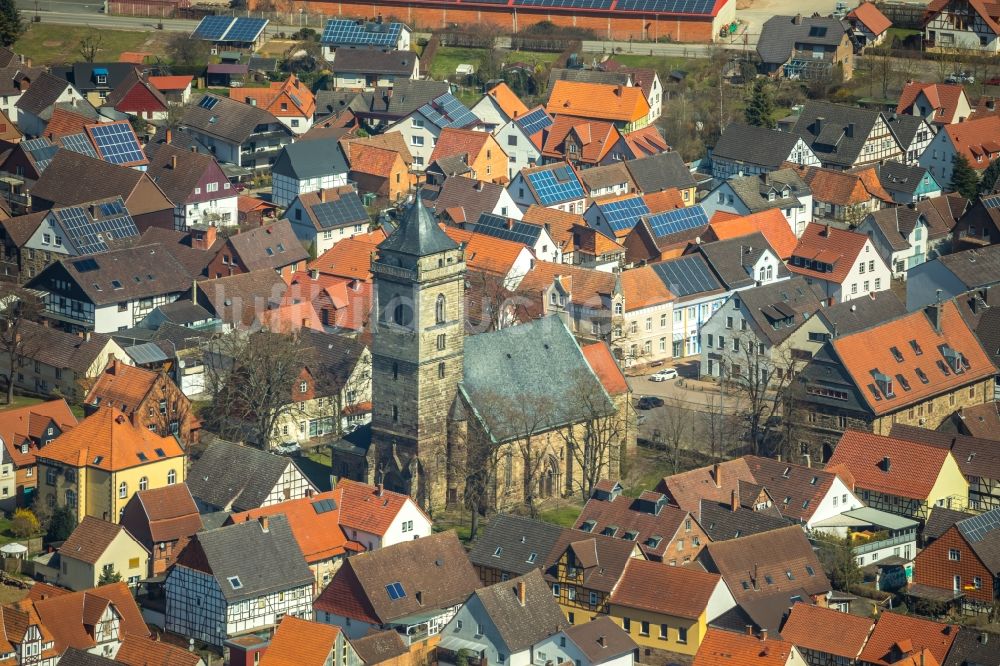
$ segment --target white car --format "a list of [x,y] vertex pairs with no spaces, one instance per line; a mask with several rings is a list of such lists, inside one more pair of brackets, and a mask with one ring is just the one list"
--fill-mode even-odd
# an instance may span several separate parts
[[677,370],[673,368],[668,368],[659,371],[649,377],[649,380],[655,382],[661,382],[673,379],[678,376]]

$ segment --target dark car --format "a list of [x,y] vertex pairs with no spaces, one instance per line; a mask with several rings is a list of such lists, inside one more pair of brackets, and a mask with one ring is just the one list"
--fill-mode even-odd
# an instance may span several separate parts
[[664,400],[661,398],[653,396],[644,396],[638,400],[637,408],[641,410],[646,410],[664,406]]

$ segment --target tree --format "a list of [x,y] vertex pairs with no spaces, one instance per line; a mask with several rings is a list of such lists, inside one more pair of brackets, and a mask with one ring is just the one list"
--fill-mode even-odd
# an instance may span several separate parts
[[122,575],[113,567],[115,566],[109,564],[104,566],[98,581],[98,586],[101,586],[116,583],[122,581]]
[[[729,458],[728,444],[735,440],[738,434],[738,420],[731,404],[727,404],[727,399],[725,393],[718,395],[707,392],[705,406],[699,413],[703,426],[702,430],[709,446],[708,453],[713,463]],[[730,399],[730,403],[735,401]]]
[[468,324],[476,333],[497,331],[512,325],[517,317],[516,308],[518,297],[506,286],[503,276],[476,270],[469,270],[466,275],[466,284],[465,313]]
[[1000,176],[1000,157],[992,162],[984,171],[977,187],[977,195],[981,197],[989,194],[993,192]]
[[103,44],[103,33],[96,30],[92,29],[80,40],[78,47],[78,51],[82,59],[87,62],[91,63],[95,62]]
[[773,95],[767,79],[756,79],[754,83],[744,112],[745,120],[751,126],[774,128],[776,124],[773,118],[774,108]]
[[863,575],[856,561],[852,548],[851,540],[848,536],[842,537],[819,531],[813,534],[817,545],[817,555],[829,577],[833,587],[842,591],[849,591],[852,586],[861,584],[863,580]]
[[29,333],[42,310],[42,303],[35,295],[19,287],[5,284],[0,290],[0,354],[4,357],[5,379],[7,383],[6,402],[12,404],[14,396],[14,378],[19,366],[39,349],[41,343],[36,336]]
[[207,63],[210,53],[210,46],[208,42],[191,36],[185,33],[176,33],[170,37],[165,49],[166,53],[175,64],[190,67],[203,65]]
[[650,422],[652,428],[654,442],[658,445],[662,445],[670,454],[672,474],[681,472],[680,455],[684,445],[689,442],[688,436],[692,434],[693,423],[692,419],[693,413],[679,398],[674,397],[665,399],[664,405],[651,413]]
[[205,411],[206,426],[224,438],[245,440],[266,450],[280,421],[296,407],[293,397],[303,370],[306,350],[296,337],[263,329],[252,334],[236,331],[217,337],[208,344],[206,352],[206,390],[211,400],[211,408]]
[[41,530],[40,521],[31,510],[26,508],[19,508],[15,511],[11,526],[11,530],[16,538],[27,538],[38,534]]
[[46,541],[65,541],[70,536],[77,526],[76,514],[72,509],[65,505],[60,505],[53,509],[47,523]]
[[965,198],[971,200],[976,196],[979,185],[979,180],[975,171],[971,166],[967,158],[963,154],[957,153],[952,160],[953,170],[952,168],[951,188]]
[[15,0],[0,0],[0,45],[7,47],[12,46],[25,31],[25,25],[21,18],[20,13]]

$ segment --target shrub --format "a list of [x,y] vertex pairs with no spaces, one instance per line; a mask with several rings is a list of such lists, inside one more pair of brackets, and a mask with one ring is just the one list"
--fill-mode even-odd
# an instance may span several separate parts
[[24,508],[20,508],[15,511],[12,522],[11,529],[14,536],[21,538],[25,538],[36,535],[41,531],[40,521],[31,510]]

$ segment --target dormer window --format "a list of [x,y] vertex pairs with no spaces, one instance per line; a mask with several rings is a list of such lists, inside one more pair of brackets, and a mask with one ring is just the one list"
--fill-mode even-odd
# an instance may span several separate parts
[[950,369],[957,374],[962,373],[967,365],[967,364],[962,353],[954,349],[947,345],[941,345],[939,349],[947,364]]
[[872,369],[871,373],[877,387],[886,398],[890,398],[895,397],[893,385],[893,379],[889,376],[881,373],[876,369]]

